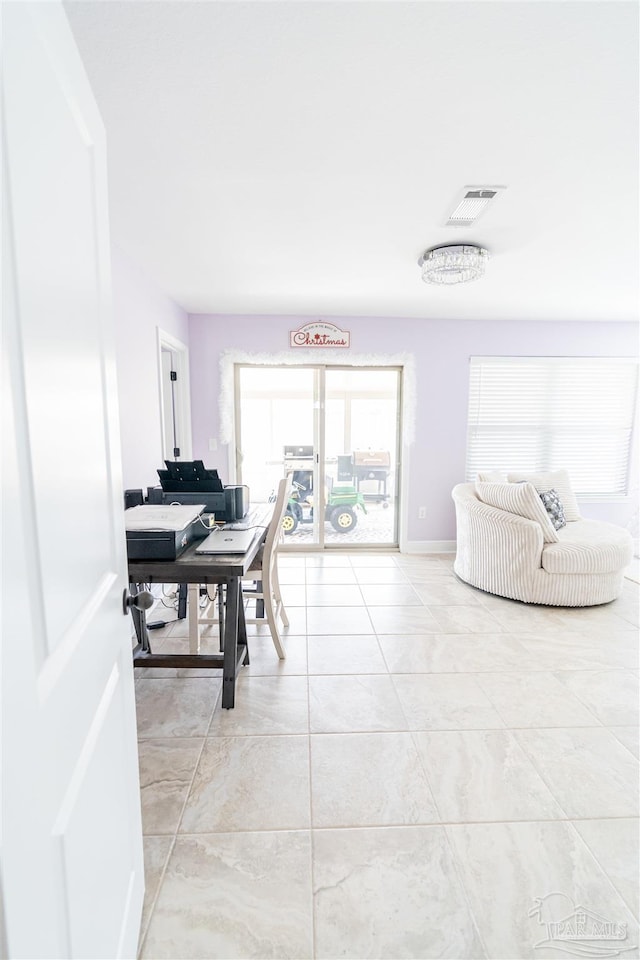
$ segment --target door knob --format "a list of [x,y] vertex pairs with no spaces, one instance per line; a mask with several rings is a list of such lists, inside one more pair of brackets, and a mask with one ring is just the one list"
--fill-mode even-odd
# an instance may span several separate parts
[[123,614],[126,616],[132,607],[140,611],[144,611],[150,608],[154,604],[154,599],[152,595],[149,591],[143,590],[134,595],[130,594],[129,590],[125,588],[123,592],[122,604],[123,608]]

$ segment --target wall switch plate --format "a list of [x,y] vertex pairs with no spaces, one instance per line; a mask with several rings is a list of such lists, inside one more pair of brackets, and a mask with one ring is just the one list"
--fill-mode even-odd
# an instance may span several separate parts
[[418,512],[418,519],[426,519],[426,507],[424,506],[420,506]]
[[211,438],[208,443],[209,451],[213,452],[217,451],[218,443],[217,444],[217,439]]

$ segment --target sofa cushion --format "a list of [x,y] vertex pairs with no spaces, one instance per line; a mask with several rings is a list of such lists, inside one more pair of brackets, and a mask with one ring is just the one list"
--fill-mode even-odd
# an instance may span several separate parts
[[508,473],[507,478],[510,482],[516,482],[527,481],[533,484],[539,494],[555,488],[563,505],[566,522],[581,520],[577,501],[572,489],[569,476],[567,470],[557,470],[559,471],[534,473],[516,472]]
[[545,508],[534,486],[530,483],[488,483],[476,482],[475,487],[478,498],[483,502],[489,505],[513,514],[538,522],[542,530],[545,543],[554,543],[558,541],[558,536],[552,524]]
[[566,521],[563,506],[558,494],[554,488],[548,491],[540,493],[539,495],[555,530],[558,530],[566,526]]
[[633,542],[631,535],[626,529],[604,521],[580,520],[567,523],[565,527],[557,532],[558,542],[545,545],[542,552],[542,566],[548,573],[561,574],[603,574],[616,572],[627,566],[631,562]]

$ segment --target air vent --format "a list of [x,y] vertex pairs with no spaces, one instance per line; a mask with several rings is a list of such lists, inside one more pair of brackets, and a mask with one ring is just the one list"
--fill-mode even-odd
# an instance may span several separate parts
[[449,226],[465,226],[475,222],[488,206],[505,187],[465,187],[461,198],[445,224]]

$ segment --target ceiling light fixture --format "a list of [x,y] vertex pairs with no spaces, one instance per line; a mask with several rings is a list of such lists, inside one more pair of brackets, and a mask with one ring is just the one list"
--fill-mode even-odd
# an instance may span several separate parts
[[486,249],[474,244],[451,244],[432,247],[424,253],[418,262],[422,267],[422,280],[428,283],[447,284],[463,283],[479,279],[484,275],[486,263],[490,256]]

